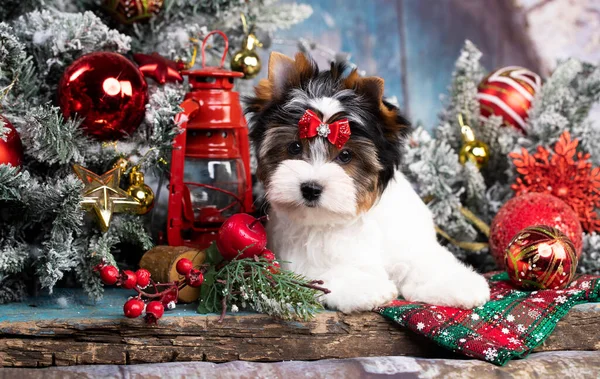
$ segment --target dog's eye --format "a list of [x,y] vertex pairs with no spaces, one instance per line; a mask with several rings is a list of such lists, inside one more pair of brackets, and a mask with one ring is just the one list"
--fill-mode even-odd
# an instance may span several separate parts
[[300,154],[302,151],[302,147],[300,143],[296,141],[294,141],[288,145],[288,153],[293,156]]
[[351,161],[352,157],[352,153],[348,150],[342,150],[337,157],[337,160],[343,164],[345,164]]

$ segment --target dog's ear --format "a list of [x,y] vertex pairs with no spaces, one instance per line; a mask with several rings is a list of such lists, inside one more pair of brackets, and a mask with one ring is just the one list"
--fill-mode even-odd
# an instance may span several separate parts
[[302,83],[312,77],[318,70],[314,61],[301,53],[296,54],[295,60],[283,54],[276,52],[272,52],[269,59],[268,70],[268,78],[260,80],[258,85],[255,88],[255,96],[249,105],[251,112],[258,112],[271,102],[281,99],[287,90],[294,87],[300,87]]
[[344,81],[344,86],[349,89],[353,90],[357,93],[364,96],[375,104],[381,103],[384,95],[384,80],[379,77],[360,77],[356,69],[355,68]]
[[379,77],[360,77],[357,71],[353,70],[350,74],[344,81],[344,86],[349,89],[353,89],[357,93],[368,99],[378,111],[383,122],[384,133],[387,139],[391,141],[396,141],[407,135],[410,131],[410,126],[408,121],[401,113],[399,109],[388,102],[384,100],[384,80]]

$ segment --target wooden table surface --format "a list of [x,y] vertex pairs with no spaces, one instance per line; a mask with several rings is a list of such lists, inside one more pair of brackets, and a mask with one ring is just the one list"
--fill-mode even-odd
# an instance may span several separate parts
[[[102,301],[93,306],[80,291],[59,290],[53,297],[42,297],[19,303],[0,305],[0,365],[10,367],[38,367],[92,364],[122,364],[194,361],[222,362],[240,360],[255,361],[307,360],[380,356],[455,357],[450,353],[439,348],[434,344],[388,321],[376,313],[364,313],[348,315],[329,311],[321,313],[313,320],[306,323],[281,321],[265,315],[250,313],[229,314],[223,323],[218,323],[218,315],[198,315],[193,304],[180,306],[175,310],[167,311],[157,326],[148,326],[140,319],[127,319],[122,316],[122,305],[130,292],[119,289],[109,289]],[[552,335],[535,351],[578,350],[600,350],[600,303],[578,305],[560,322]]]

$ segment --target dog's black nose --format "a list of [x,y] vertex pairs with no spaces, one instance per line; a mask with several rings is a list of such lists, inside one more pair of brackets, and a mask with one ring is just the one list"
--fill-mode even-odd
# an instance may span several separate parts
[[301,184],[301,191],[304,198],[305,199],[309,201],[313,201],[318,200],[323,191],[323,187],[320,185],[314,182],[307,182]]

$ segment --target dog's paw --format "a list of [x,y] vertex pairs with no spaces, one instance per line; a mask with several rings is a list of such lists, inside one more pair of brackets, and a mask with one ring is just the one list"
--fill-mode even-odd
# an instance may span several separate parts
[[370,311],[379,306],[384,305],[397,298],[398,292],[396,287],[393,282],[385,278],[368,277],[357,280],[349,278],[345,280],[336,279],[329,284],[331,293],[324,296],[323,301],[328,308],[338,310],[344,313],[348,313],[364,311]]
[[471,309],[485,304],[490,298],[490,292],[488,284],[484,277],[472,271],[465,269],[452,278],[447,280],[441,280],[433,278],[429,281],[423,282],[407,283],[403,286],[402,291],[403,296],[408,300],[413,301],[418,301],[436,305],[449,306],[465,309]]

